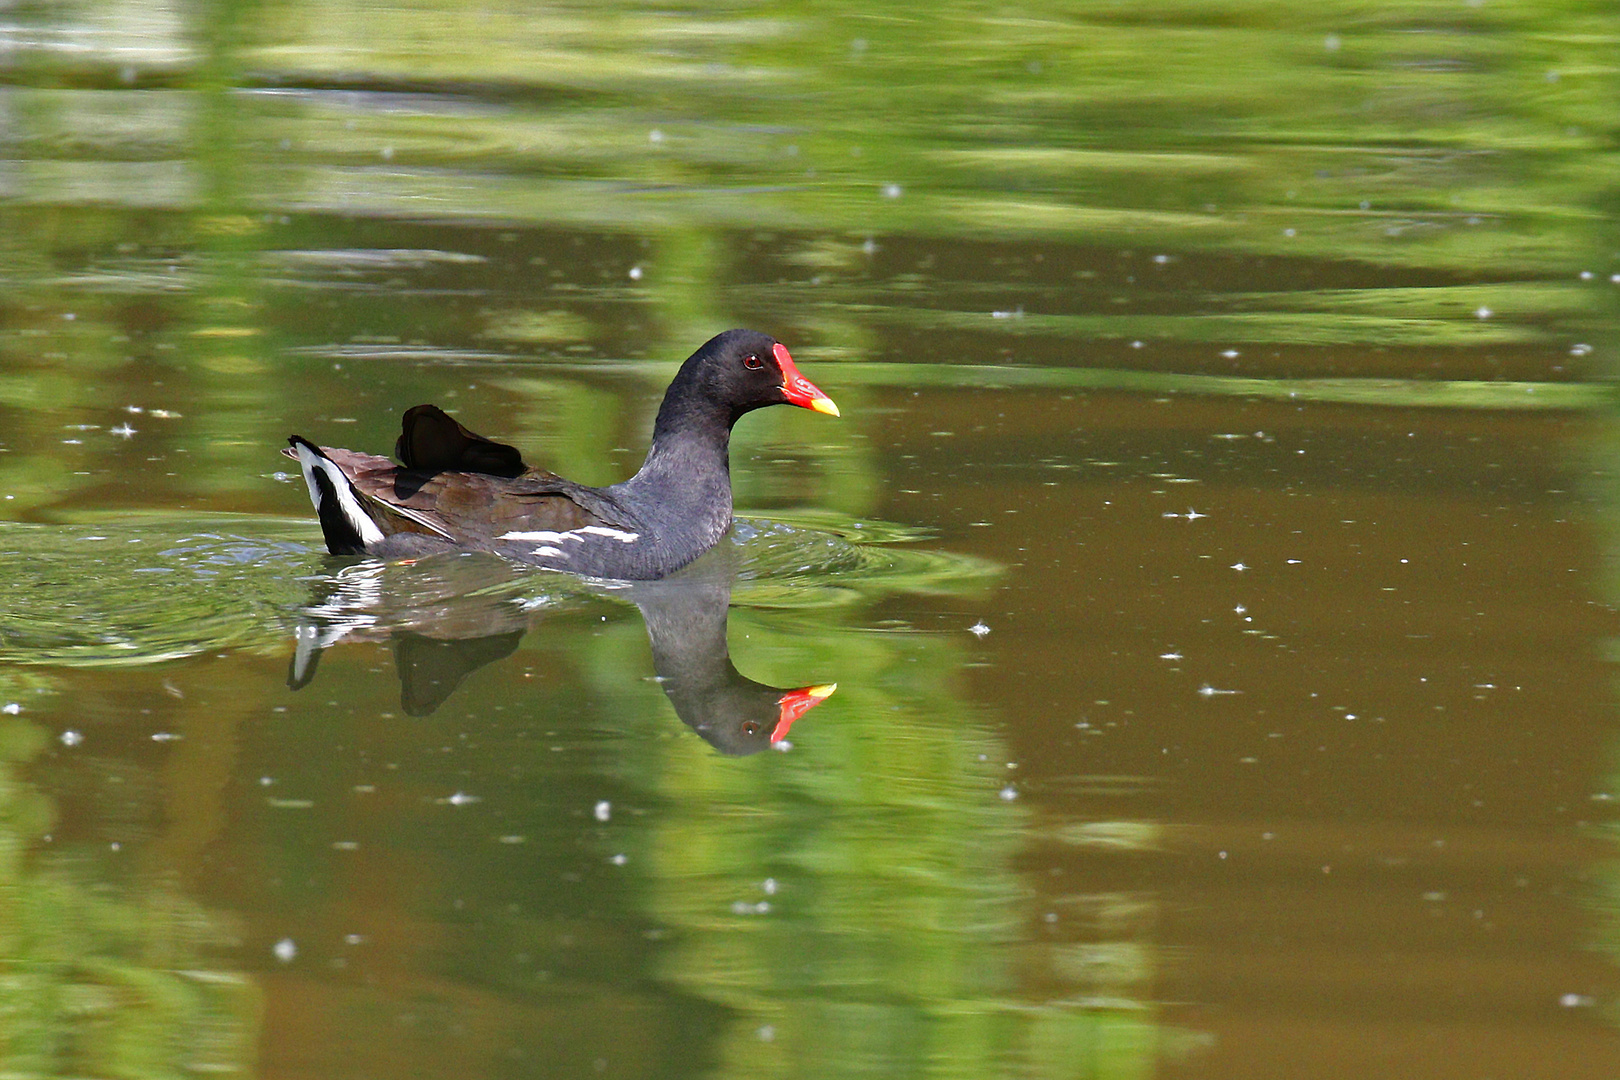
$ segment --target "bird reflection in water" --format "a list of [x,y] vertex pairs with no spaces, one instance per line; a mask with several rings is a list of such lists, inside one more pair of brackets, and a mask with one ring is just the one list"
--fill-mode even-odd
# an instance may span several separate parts
[[[388,641],[392,644],[404,711],[413,716],[431,715],[473,672],[513,654],[532,622],[561,598],[535,594],[532,587],[549,579],[490,555],[473,553],[433,557],[414,564],[365,561],[320,581],[320,597],[301,610],[287,684],[296,691],[314,680],[322,650],[342,640]],[[680,719],[723,754],[750,755],[785,740],[793,723],[832,693],[836,683],[787,689],[768,686],[741,675],[730,660],[726,634],[734,567],[718,550],[675,578],[619,585],[609,595],[631,600],[641,611],[648,633],[657,681]],[[580,586],[574,585],[563,597],[579,598]]]

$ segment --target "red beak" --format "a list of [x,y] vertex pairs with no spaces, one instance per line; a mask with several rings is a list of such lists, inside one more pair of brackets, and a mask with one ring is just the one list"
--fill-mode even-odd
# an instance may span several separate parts
[[773,346],[773,353],[784,377],[783,389],[788,403],[835,416],[840,416],[837,406],[820,390],[800,373],[785,346],[779,342]]
[[805,713],[836,691],[837,683],[802,688],[786,692],[779,699],[779,716],[778,721],[770,736],[770,741],[773,745],[785,739],[792,724]]

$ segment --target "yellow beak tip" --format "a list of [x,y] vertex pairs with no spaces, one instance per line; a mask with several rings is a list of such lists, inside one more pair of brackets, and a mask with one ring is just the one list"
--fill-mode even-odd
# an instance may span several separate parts
[[839,410],[835,403],[829,398],[825,397],[821,397],[813,400],[810,407],[815,411],[827,414],[836,417],[841,415]]
[[811,696],[820,699],[824,699],[832,694],[837,688],[837,683],[831,683],[807,688],[805,692]]

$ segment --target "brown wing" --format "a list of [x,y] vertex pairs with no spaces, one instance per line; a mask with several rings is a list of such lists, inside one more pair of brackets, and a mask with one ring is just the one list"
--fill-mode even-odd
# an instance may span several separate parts
[[601,525],[628,531],[642,531],[638,519],[604,492],[573,483],[543,470],[531,469],[515,479],[478,472],[444,471],[431,473],[397,467],[388,458],[337,448],[320,448],[338,466],[363,497],[399,512],[378,523],[387,532],[430,532],[459,544],[486,545],[506,532],[565,531],[591,525]]

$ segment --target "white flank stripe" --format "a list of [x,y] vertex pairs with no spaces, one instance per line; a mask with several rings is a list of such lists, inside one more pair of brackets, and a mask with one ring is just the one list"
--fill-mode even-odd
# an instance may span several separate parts
[[532,554],[540,556],[551,556],[560,557],[564,556],[564,552],[555,547],[549,546],[542,546],[535,549]]
[[639,534],[602,526],[586,526],[575,531],[581,533],[597,535],[611,538],[626,543],[633,542],[639,538]]
[[500,540],[550,542],[560,542],[569,535],[557,531],[541,531],[510,531],[496,538]]
[[582,542],[587,535],[601,536],[614,539],[625,543],[633,542],[639,538],[639,533],[627,532],[609,527],[592,525],[564,532],[548,531],[511,531],[501,535],[496,539],[515,541],[531,541],[545,543],[559,543],[563,541]]

